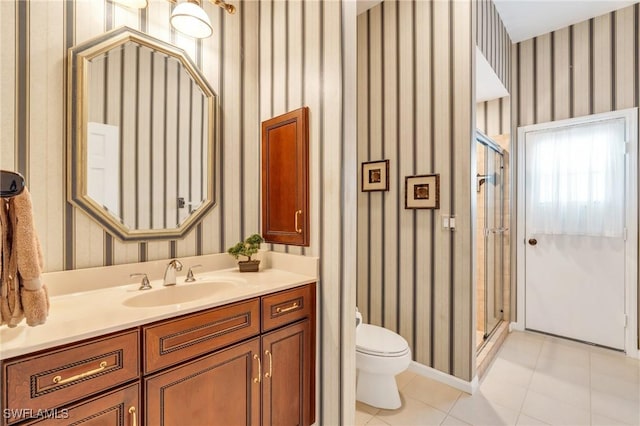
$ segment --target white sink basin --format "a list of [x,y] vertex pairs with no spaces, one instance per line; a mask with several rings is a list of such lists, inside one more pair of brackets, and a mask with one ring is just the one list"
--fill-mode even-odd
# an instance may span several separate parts
[[237,287],[241,283],[232,281],[224,281],[209,281],[186,284],[180,284],[160,288],[147,291],[142,289],[139,294],[124,300],[123,305],[131,307],[153,307],[180,304],[208,298],[218,293]]

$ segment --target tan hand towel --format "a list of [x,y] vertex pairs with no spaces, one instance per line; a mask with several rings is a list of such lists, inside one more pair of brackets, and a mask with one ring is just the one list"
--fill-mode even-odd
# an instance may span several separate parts
[[0,315],[2,318],[2,323],[8,324],[9,327],[15,327],[24,317],[21,303],[17,270],[18,266],[16,257],[12,257],[13,237],[13,226],[9,214],[9,203],[5,200],[1,200],[0,205],[0,222],[2,222],[2,232],[1,236],[2,244],[2,268],[0,276]]
[[41,272],[43,264],[41,247],[37,237],[33,219],[33,213],[31,199],[29,192],[26,187],[22,193],[9,200],[9,216],[11,220],[13,241],[11,249],[11,259],[9,263],[13,264],[15,259],[17,263],[17,281],[20,288],[20,300],[28,325],[33,326],[45,323],[49,309],[49,301],[46,289],[41,280]]

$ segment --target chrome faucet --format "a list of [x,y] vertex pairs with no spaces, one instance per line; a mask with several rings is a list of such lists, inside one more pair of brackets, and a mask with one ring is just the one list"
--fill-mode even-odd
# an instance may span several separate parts
[[181,262],[176,259],[172,259],[167,266],[165,270],[164,277],[163,286],[171,286],[176,284],[176,271],[181,271],[183,266]]

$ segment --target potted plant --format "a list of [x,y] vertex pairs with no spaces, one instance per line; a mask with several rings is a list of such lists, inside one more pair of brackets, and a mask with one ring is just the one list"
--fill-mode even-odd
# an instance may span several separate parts
[[257,272],[259,267],[260,260],[252,260],[251,256],[257,253],[260,247],[260,244],[265,240],[258,234],[254,234],[239,242],[234,246],[231,247],[226,251],[236,259],[240,256],[244,256],[248,258],[248,260],[244,260],[238,261],[240,272]]

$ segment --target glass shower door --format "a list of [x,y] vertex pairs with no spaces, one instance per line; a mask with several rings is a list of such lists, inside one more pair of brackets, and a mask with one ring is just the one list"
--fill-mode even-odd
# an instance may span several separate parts
[[485,208],[484,245],[484,274],[485,289],[484,300],[484,338],[488,337],[503,318],[503,296],[504,274],[503,262],[504,254],[504,235],[505,227],[503,213],[504,200],[503,195],[503,155],[491,147],[485,145],[485,165],[484,204]]

